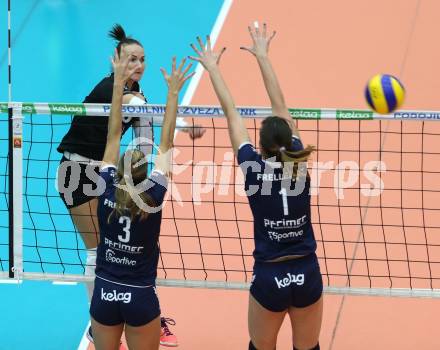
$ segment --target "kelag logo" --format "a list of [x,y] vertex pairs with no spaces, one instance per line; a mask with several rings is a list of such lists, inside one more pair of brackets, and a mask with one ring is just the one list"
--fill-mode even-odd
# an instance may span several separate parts
[[36,112],[36,111],[35,107],[33,103],[23,103],[22,106],[22,113],[31,114],[35,114]]
[[336,113],[336,118],[339,119],[352,119],[356,120],[365,119],[373,119],[373,112],[369,111],[361,110],[337,110]]
[[0,103],[0,113],[7,113],[8,111],[8,103]]
[[71,114],[82,115],[86,115],[86,111],[84,106],[80,104],[71,104],[53,103],[49,103],[48,105],[50,110],[52,114]]
[[[33,103],[22,103],[22,113],[25,114],[34,114],[37,112]],[[7,113],[8,111],[8,104],[6,103],[0,103],[0,113]]]
[[321,119],[321,110],[317,109],[289,109],[289,112],[293,119]]
[[422,119],[420,120],[427,119],[440,119],[440,113],[434,112],[395,112],[394,114],[394,118],[403,119]]

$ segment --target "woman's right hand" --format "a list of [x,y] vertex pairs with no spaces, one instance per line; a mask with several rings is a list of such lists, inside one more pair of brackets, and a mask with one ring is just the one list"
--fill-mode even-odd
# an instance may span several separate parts
[[189,73],[191,74],[186,75],[192,66],[192,63],[187,66],[182,72],[182,70],[186,62],[186,57],[182,60],[178,68],[176,70],[176,57],[173,57],[172,62],[172,70],[169,76],[164,68],[160,68],[163,75],[168,86],[169,93],[175,94],[177,95],[186,81],[192,77],[196,72]]
[[198,57],[193,56],[189,56],[190,59],[201,63],[205,69],[209,72],[213,69],[215,69],[218,65],[222,55],[226,49],[224,46],[219,53],[212,51],[210,37],[208,34],[206,44],[206,49],[201,38],[197,37],[200,48],[198,48],[193,44],[191,44],[192,49],[197,53]]
[[254,24],[254,29],[251,28],[251,26],[248,26],[248,30],[251,37],[253,43],[252,47],[240,47],[240,49],[248,51],[256,57],[260,57],[267,56],[269,50],[270,44],[272,40],[276,34],[276,31],[273,31],[271,35],[268,36],[266,23],[263,23],[263,29],[261,30],[257,21]]
[[134,67],[130,69],[128,67],[130,61],[131,55],[130,56],[122,46],[119,55],[116,48],[114,55],[111,59],[114,75],[114,83],[125,84],[129,78],[134,72],[138,67]]

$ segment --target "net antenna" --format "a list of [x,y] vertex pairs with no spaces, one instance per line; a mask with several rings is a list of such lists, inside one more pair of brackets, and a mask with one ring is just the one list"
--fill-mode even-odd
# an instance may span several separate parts
[[11,63],[12,65],[11,58],[11,0],[8,0],[8,102],[12,102],[12,82]]

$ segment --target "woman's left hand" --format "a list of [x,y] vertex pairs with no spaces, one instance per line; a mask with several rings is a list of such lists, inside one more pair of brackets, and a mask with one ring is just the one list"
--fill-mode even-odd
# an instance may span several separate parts
[[130,69],[128,67],[130,59],[132,55],[130,55],[125,51],[123,47],[122,47],[119,55],[116,48],[115,53],[111,60],[113,68],[114,76],[114,82],[117,83],[125,84],[129,78],[135,71],[138,67],[134,67]]

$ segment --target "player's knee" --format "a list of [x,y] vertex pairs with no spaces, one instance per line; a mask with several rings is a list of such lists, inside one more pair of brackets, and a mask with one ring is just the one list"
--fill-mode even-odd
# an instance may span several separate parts
[[[252,350],[258,350],[252,342],[251,340],[249,343],[249,348],[247,349]],[[276,350],[275,346],[274,345],[273,349]]]
[[308,349],[299,349],[295,347],[292,349],[297,350],[320,350],[320,347],[319,342],[315,347]]

